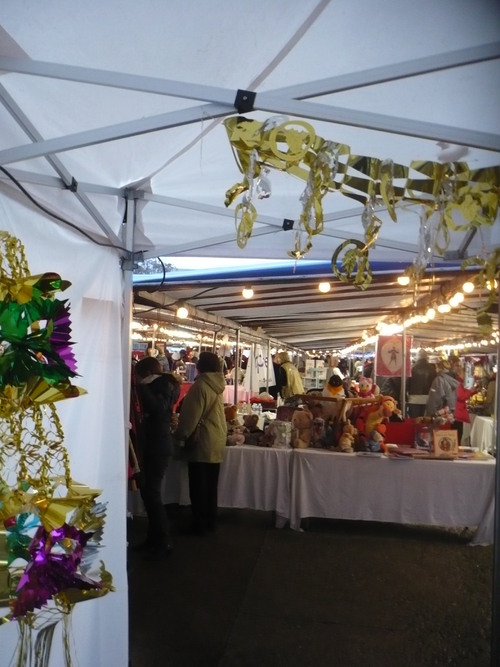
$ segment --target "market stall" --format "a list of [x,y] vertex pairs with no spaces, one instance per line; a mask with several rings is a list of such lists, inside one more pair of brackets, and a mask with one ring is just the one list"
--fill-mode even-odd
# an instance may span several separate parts
[[291,499],[290,518],[292,528],[299,529],[301,520],[307,517],[316,517],[455,527],[479,527],[472,541],[475,544],[491,544],[493,540],[493,512],[495,493],[495,461],[467,461],[417,460],[409,458],[366,457],[355,454],[340,454],[309,449],[294,451],[291,479]]

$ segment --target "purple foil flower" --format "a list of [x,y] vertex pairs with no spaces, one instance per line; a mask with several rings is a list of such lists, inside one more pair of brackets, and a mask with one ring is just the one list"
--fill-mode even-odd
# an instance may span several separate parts
[[91,535],[65,523],[64,525],[48,533],[42,526],[38,529],[30,545],[29,550],[32,559],[28,564],[19,581],[16,592],[17,597],[13,604],[12,611],[13,617],[25,616],[28,612],[45,605],[52,597],[68,588],[76,588],[82,590],[101,589],[101,584],[88,578],[78,571],[84,548]]

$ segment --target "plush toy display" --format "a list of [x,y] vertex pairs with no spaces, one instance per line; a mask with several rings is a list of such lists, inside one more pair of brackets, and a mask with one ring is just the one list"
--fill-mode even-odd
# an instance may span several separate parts
[[353,452],[356,438],[358,431],[351,423],[348,419],[343,428],[342,433],[338,441],[336,448],[336,450],[342,452],[349,453]]
[[292,439],[292,447],[302,449],[308,447],[311,441],[313,426],[313,416],[311,412],[306,406],[295,410],[292,417],[293,436]]
[[378,385],[374,384],[372,379],[367,377],[361,376],[358,381],[358,394],[360,398],[370,398],[379,395],[380,391]]

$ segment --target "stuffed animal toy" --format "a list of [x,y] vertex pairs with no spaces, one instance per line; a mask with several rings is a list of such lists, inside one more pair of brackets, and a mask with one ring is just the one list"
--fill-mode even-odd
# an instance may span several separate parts
[[239,425],[238,416],[238,405],[228,405],[224,406],[224,410],[226,421],[228,425],[238,423]]
[[225,406],[224,409],[228,431],[227,432],[227,438],[226,442],[227,446],[232,446],[244,444],[245,440],[244,429],[238,417],[238,407],[234,404],[229,406]]
[[313,412],[313,423],[312,436],[310,446],[317,448],[324,448],[326,439],[325,420],[321,417],[315,417]]
[[253,414],[243,415],[243,421],[245,429],[250,432],[255,431],[262,431],[257,426],[259,418],[258,414]]
[[242,427],[236,427],[232,432],[228,432],[226,442],[226,446],[235,446],[245,444],[246,439]]
[[323,401],[323,412],[322,417],[326,420],[332,421],[338,417],[342,406],[342,399],[345,398],[345,392],[342,380],[339,376],[334,374],[329,379],[325,384],[322,392],[322,396],[328,398],[335,398],[339,400],[335,401]]
[[361,376],[358,381],[358,394],[360,398],[371,398],[375,396],[379,395],[380,391],[378,385],[374,384],[372,379],[367,377]]
[[353,452],[356,437],[357,433],[357,430],[351,423],[348,419],[343,428],[343,430],[338,442],[336,449],[338,451],[349,453]]
[[401,411],[398,409],[396,401],[390,396],[380,396],[378,404],[366,406],[366,407],[360,414],[356,423],[358,430],[365,435],[369,435],[376,429],[379,424],[388,422],[392,414],[401,414]]
[[249,414],[243,416],[244,427],[243,431],[246,444],[254,445],[262,445],[263,433],[264,433],[258,426],[259,416],[256,414]]
[[292,419],[293,436],[292,439],[292,447],[302,449],[308,447],[311,441],[313,425],[313,418],[312,414],[308,408],[304,407],[305,408],[296,409],[293,414]]
[[377,429],[374,429],[369,435],[366,442],[366,446],[368,451],[373,452],[381,452],[385,450],[384,446],[385,442],[383,434]]

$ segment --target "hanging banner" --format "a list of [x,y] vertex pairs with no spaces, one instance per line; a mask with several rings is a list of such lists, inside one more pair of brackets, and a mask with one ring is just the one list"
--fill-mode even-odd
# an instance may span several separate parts
[[254,394],[259,394],[260,389],[267,386],[268,378],[268,366],[269,368],[269,386],[273,386],[275,382],[271,353],[267,354],[262,345],[256,343],[251,350],[247,365],[243,385],[246,389]]
[[[403,360],[403,336],[399,335],[391,336],[379,336],[377,341],[376,352],[375,375],[385,377],[401,377]],[[407,351],[406,360],[406,377],[409,377],[411,372],[411,356],[410,352],[412,345],[412,337],[406,336]]]

